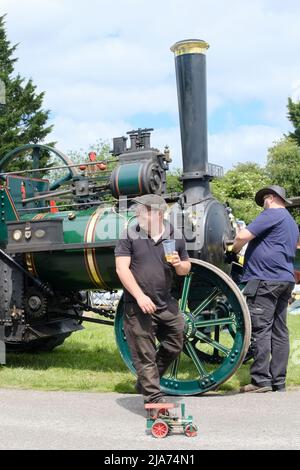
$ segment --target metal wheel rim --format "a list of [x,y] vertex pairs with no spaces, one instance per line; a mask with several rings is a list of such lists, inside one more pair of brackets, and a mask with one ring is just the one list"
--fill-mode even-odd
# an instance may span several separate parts
[[[201,377],[200,375],[193,380],[176,380],[176,378],[171,376],[164,376],[161,380],[161,387],[163,392],[170,395],[185,396],[198,395],[215,389],[228,380],[235,373],[242,363],[249,348],[251,333],[251,323],[246,301],[238,286],[234,283],[230,277],[218,268],[206,262],[194,259],[191,259],[193,270],[201,270],[206,276],[216,280],[226,290],[229,297],[236,310],[234,313],[237,323],[237,330],[233,344],[226,358],[216,369],[213,373],[209,373]],[[116,339],[122,358],[131,371],[136,375],[136,372],[131,359],[123,328],[123,305],[120,301],[115,322],[115,331]],[[187,339],[184,346],[188,345],[188,352],[192,354],[191,342]],[[184,311],[186,299],[181,298],[180,308]],[[188,284],[190,282],[187,276],[183,284]],[[176,362],[170,369],[176,370]]]
[[[41,144],[27,144],[14,149],[5,155],[0,161],[0,171],[2,172],[5,168],[8,163],[14,159],[17,155],[27,150],[31,150],[39,152],[42,150],[45,150],[53,154],[61,160],[66,166],[67,174],[64,178],[65,182],[71,179],[79,174],[77,168],[68,167],[74,164],[73,163],[68,156],[63,153],[56,148]],[[53,185],[60,186],[61,182],[57,180],[52,183],[50,190]],[[15,172],[16,176],[19,172]],[[33,160],[33,154],[32,157]]]
[[194,425],[187,425],[184,432],[187,437],[193,437],[197,436],[197,430]]
[[157,438],[165,438],[167,435],[169,431],[169,427],[168,426],[165,422],[161,420],[162,421],[157,420],[159,421],[154,422],[151,429],[152,435]]

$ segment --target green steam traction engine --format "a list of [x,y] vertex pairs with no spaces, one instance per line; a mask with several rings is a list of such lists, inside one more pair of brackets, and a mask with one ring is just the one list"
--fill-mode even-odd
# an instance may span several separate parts
[[[184,351],[160,381],[164,392],[171,395],[189,395],[200,394],[216,388],[234,374],[242,362],[248,349],[250,338],[249,314],[242,294],[227,274],[228,268],[223,261],[226,241],[232,239],[231,225],[225,206],[212,197],[209,183],[221,168],[208,164],[207,152],[206,81],[206,60],[207,42],[196,40],[187,40],[175,44],[172,49],[175,55],[183,158],[183,193],[166,194],[166,175],[170,160],[168,151],[162,153],[150,146],[150,129],[128,132],[132,144],[127,149],[127,138],[115,138],[113,153],[118,162],[112,167],[110,161],[95,163],[95,155],[90,155],[91,162],[82,166],[74,164],[58,150],[40,145],[29,145],[12,151],[0,161],[2,185],[0,189],[1,207],[0,232],[0,342],[7,351],[48,351],[63,343],[72,332],[82,329],[85,321],[114,325],[117,344],[127,366],[134,371],[123,328],[123,303],[121,299],[116,308],[93,306],[90,299],[92,291],[113,292],[121,288],[115,269],[114,248],[124,228],[136,222],[131,206],[133,198],[141,194],[153,193],[162,195],[168,204],[168,219],[184,233],[192,263],[192,272],[184,278],[174,277],[173,294],[178,300],[186,322]],[[40,167],[40,160],[46,152],[61,160],[65,173],[50,184]],[[12,173],[7,169],[19,155],[25,155],[33,161],[31,171]],[[88,310],[98,314],[100,318],[85,316]]]

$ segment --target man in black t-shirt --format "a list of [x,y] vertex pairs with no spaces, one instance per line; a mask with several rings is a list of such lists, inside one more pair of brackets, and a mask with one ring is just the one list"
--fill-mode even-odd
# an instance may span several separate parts
[[[163,219],[167,206],[163,198],[156,195],[146,195],[136,198],[138,224],[125,230],[118,243],[115,250],[117,273],[124,288],[124,303],[125,307],[124,322],[124,329],[134,365],[138,375],[137,390],[143,394],[145,403],[155,403],[164,401],[160,386],[160,379],[171,364],[181,352],[183,345],[184,319],[178,308],[178,304],[171,294],[172,280],[174,268],[178,275],[185,276],[190,272],[191,266],[182,233],[174,229],[172,225]],[[166,262],[163,245],[163,240],[174,239],[176,248],[170,263]],[[160,343],[158,352],[156,346],[156,337]]]

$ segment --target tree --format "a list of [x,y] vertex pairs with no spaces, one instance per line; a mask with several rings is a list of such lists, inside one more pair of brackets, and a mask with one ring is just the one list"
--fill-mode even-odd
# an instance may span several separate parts
[[167,192],[168,194],[173,193],[177,193],[175,192],[182,193],[183,191],[183,184],[180,178],[183,172],[179,169],[173,169],[175,170],[168,171],[167,174]]
[[288,196],[290,197],[299,195],[300,193],[299,177],[300,173],[300,148],[293,138],[289,137],[285,137],[268,150],[266,170],[268,175],[273,183],[281,186],[285,188]]
[[89,145],[88,149],[72,150],[68,152],[69,158],[76,164],[81,163],[88,162],[88,156],[90,152],[96,153],[97,157],[97,161],[103,161],[112,160],[112,157],[110,153],[110,143],[99,139],[93,144]]
[[294,103],[290,97],[288,100],[288,118],[293,125],[294,127],[294,132],[292,132],[288,135],[295,141],[299,148],[300,146],[300,101]]
[[[294,128],[294,132],[290,132],[288,136],[285,136],[272,147],[268,151],[266,170],[268,175],[274,184],[277,184],[285,188],[288,197],[299,196],[300,192],[299,176],[300,172],[300,102],[293,102],[290,97],[288,100],[288,117]],[[298,223],[300,222],[300,215],[298,210],[291,210],[292,214]]]
[[[8,152],[19,146],[43,142],[46,137],[52,130],[52,126],[47,126],[47,122],[49,117],[49,111],[41,109],[45,93],[36,93],[36,88],[31,78],[27,81],[18,74],[14,75],[15,65],[18,59],[14,57],[17,45],[12,46],[6,35],[5,24],[5,16],[0,16],[0,81],[5,87],[5,94],[6,102],[5,106],[1,108],[0,119],[0,159],[4,157]],[[24,157],[20,157],[16,163],[10,165],[9,170],[25,169],[30,166]],[[43,155],[41,163],[44,166],[47,162],[48,155]]]
[[248,162],[246,163],[239,163],[231,170],[227,172],[223,178],[214,180],[212,184],[212,191],[214,196],[220,201],[228,204],[231,208],[236,218],[244,220],[247,223],[251,222],[260,212],[261,210],[255,203],[254,198],[257,191],[270,183],[270,180],[264,169],[255,163]]

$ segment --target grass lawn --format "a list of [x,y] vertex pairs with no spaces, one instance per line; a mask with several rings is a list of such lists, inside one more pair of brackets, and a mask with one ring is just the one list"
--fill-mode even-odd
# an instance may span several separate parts
[[[0,368],[0,388],[10,388],[45,390],[84,391],[135,393],[134,388],[135,379],[124,364],[120,356],[115,343],[113,327],[87,324],[85,330],[74,334],[66,340],[64,344],[50,353],[30,354],[7,354],[7,366]],[[291,351],[288,374],[288,387],[300,386],[300,316],[289,316],[289,323],[291,342]],[[238,390],[240,386],[249,382],[249,364],[241,367],[233,377],[219,388],[221,392]]]

